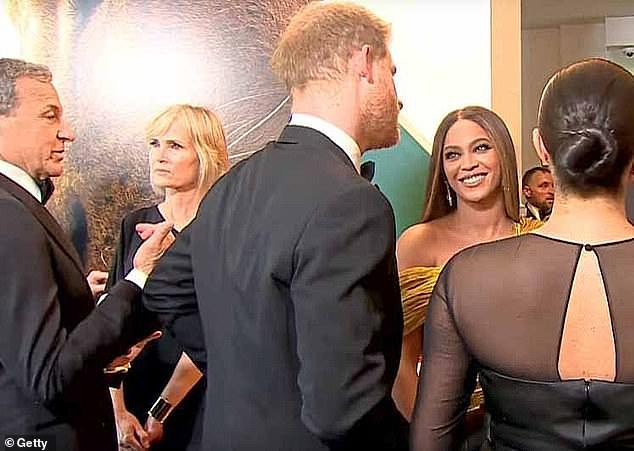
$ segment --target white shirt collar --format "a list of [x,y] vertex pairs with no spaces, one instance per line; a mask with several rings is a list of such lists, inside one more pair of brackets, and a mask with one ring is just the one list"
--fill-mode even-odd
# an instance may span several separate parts
[[19,185],[27,191],[40,202],[42,201],[42,194],[40,188],[31,176],[21,168],[5,161],[0,160],[0,173],[4,175]]
[[359,146],[352,137],[342,130],[334,125],[318,117],[312,115],[300,113],[293,113],[289,125],[302,126],[314,129],[324,134],[346,153],[352,162],[357,172],[360,173],[361,157],[361,152]]
[[533,214],[534,218],[540,221],[542,220],[539,209],[528,202],[527,201],[525,205],[527,209],[528,210]]

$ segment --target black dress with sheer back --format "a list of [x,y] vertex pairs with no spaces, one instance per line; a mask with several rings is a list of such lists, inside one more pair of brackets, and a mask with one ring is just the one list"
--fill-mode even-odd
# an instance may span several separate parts
[[[485,394],[485,404],[492,421],[484,449],[507,450],[607,450],[634,449],[634,249],[634,238],[592,246],[531,234],[476,246],[457,254],[445,267],[434,290],[425,331],[424,354],[425,360],[412,428],[412,449],[430,451],[460,448],[462,419],[478,374]],[[605,343],[596,354],[596,361],[579,359],[580,344],[603,328]],[[601,378],[571,377],[569,372],[587,365],[609,375]],[[594,305],[606,312],[604,324],[583,316],[585,305]],[[595,291],[603,296],[582,296],[589,281],[596,281]]]

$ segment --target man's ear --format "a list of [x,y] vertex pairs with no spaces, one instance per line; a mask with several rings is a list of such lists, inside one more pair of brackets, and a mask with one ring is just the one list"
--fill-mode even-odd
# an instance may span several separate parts
[[550,156],[547,150],[544,145],[542,138],[539,132],[538,128],[534,128],[532,132],[532,140],[534,148],[539,158],[543,165],[548,166],[550,165]]
[[373,62],[373,54],[372,47],[368,45],[363,45],[360,50],[354,53],[352,59],[352,66],[355,74],[360,78],[365,79],[369,83],[374,83]]
[[532,195],[532,191],[530,187],[526,186],[523,186],[522,188],[522,192],[525,198],[526,196],[527,200]]

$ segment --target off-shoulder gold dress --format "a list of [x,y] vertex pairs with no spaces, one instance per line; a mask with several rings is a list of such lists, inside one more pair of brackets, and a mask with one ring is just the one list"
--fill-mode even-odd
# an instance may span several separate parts
[[[411,333],[424,324],[432,291],[437,281],[442,268],[441,266],[416,266],[405,269],[399,272],[399,279],[402,302],[403,306],[404,324],[403,335],[406,336]],[[540,227],[544,223],[533,219],[525,218],[521,218],[520,221],[514,224],[514,234],[517,236],[527,233]],[[472,399],[471,407],[477,407],[481,401],[481,396],[478,395],[479,389]]]

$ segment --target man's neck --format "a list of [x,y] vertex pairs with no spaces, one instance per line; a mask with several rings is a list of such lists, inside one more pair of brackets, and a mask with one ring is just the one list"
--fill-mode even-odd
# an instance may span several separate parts
[[304,114],[316,117],[331,124],[347,134],[356,142],[362,154],[365,150],[358,136],[358,109],[355,105],[352,94],[345,90],[342,82],[331,81],[329,82],[312,82],[307,86],[300,90],[294,89],[292,95],[293,102],[292,109],[292,114]]

